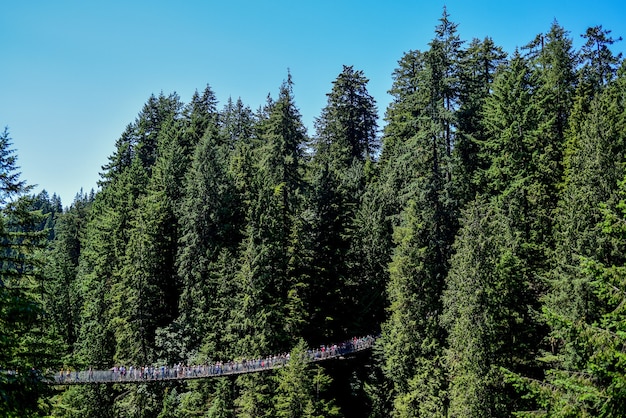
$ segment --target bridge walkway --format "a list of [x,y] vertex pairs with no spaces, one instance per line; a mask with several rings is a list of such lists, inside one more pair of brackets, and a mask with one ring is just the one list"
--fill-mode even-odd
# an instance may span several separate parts
[[[210,364],[185,366],[181,365],[171,366],[151,366],[139,368],[128,367],[128,369],[116,367],[108,370],[85,370],[68,372],[63,370],[47,382],[52,385],[79,385],[102,384],[135,384],[156,382],[177,381],[212,378],[261,372],[278,369],[286,366],[289,362],[289,354],[269,356],[253,360],[241,361],[218,362]],[[338,344],[331,345],[318,349],[307,351],[307,362],[315,363],[340,358],[355,353],[371,349],[377,338],[369,336],[361,338],[357,338]]]

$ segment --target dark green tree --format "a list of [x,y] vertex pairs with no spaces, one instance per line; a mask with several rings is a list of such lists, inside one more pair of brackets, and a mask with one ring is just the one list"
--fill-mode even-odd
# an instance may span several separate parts
[[238,316],[239,325],[243,340],[254,338],[250,353],[241,354],[261,355],[287,349],[290,321],[299,319],[286,314],[285,309],[290,306],[289,298],[296,296],[299,280],[297,272],[298,267],[294,231],[295,219],[301,211],[303,180],[303,149],[306,139],[299,112],[294,103],[291,75],[281,87],[278,99],[271,107],[268,119],[262,122],[261,131],[263,146],[257,149],[258,173],[254,182],[257,194],[252,197],[243,247],[240,277],[243,304]]
[[[621,262],[622,255],[615,251],[602,233],[601,223],[603,218],[599,208],[602,203],[612,207],[617,203],[617,186],[622,171],[621,162],[625,152],[623,135],[624,117],[623,94],[624,80],[622,71],[620,76],[603,92],[591,102],[590,111],[585,117],[579,131],[572,131],[566,158],[565,182],[557,213],[555,236],[555,265],[550,279],[551,288],[546,304],[553,313],[571,320],[582,318],[594,319],[596,315],[596,298],[590,288],[588,276],[578,274],[579,257],[589,258],[608,264]],[[571,343],[566,343],[559,351],[563,354],[570,351],[563,360],[570,367],[575,367],[580,355]],[[558,326],[553,330],[557,339],[568,339],[566,330],[562,333]]]
[[246,142],[252,137],[253,133],[254,117],[250,108],[244,104],[240,98],[234,103],[230,97],[220,114],[220,136],[227,145],[229,150],[233,151],[241,141]]
[[[618,228],[606,219],[620,219],[622,191],[618,186],[623,175],[623,166],[619,162],[624,156],[624,135],[621,127],[625,126],[624,95],[624,71],[622,67],[616,79],[607,84],[589,104],[589,113],[582,120],[576,119],[570,124],[578,128],[571,129],[566,158],[564,187],[556,214],[554,266],[549,276],[550,289],[544,300],[544,316],[551,329],[548,340],[549,344],[542,356],[548,370],[542,385],[529,385],[546,404],[542,405],[555,416],[611,416],[615,413],[599,405],[605,401],[608,408],[615,408],[614,400],[619,402],[619,393],[602,393],[612,380],[598,378],[596,373],[609,368],[610,360],[597,361],[613,349],[616,340],[601,340],[602,330],[611,321],[609,311],[619,316],[621,311],[614,303],[615,291],[620,288],[619,271],[624,259],[620,241],[614,233]],[[607,352],[599,348],[600,343],[606,345]]]
[[332,91],[327,94],[328,101],[316,123],[316,135],[312,143],[315,150],[310,166],[310,185],[307,197],[307,222],[303,225],[306,229],[297,234],[303,237],[309,237],[309,243],[305,245],[309,250],[307,265],[311,266],[306,299],[311,316],[309,328],[314,330],[314,341],[345,338],[355,331],[354,325],[363,316],[369,316],[363,311],[369,308],[359,297],[375,291],[369,283],[361,283],[358,279],[363,272],[360,268],[356,249],[352,252],[352,244],[355,229],[352,225],[366,185],[365,167],[371,164],[374,150],[378,148],[376,106],[366,87],[368,81],[361,71],[356,71],[351,67],[346,66],[333,83]]
[[[74,352],[74,345],[77,341],[80,327],[80,308],[82,304],[76,279],[77,279],[79,260],[81,254],[82,242],[90,208],[94,198],[93,192],[85,195],[82,191],[76,197],[71,206],[58,217],[55,226],[55,237],[46,253],[46,262],[44,270],[45,278],[45,292],[44,307],[54,323],[54,329],[64,342],[67,356]],[[69,361],[68,357],[65,361]]]
[[544,286],[540,279],[546,272],[548,248],[544,240],[551,235],[551,208],[556,206],[556,197],[547,191],[551,184],[545,182],[540,174],[543,166],[556,163],[546,158],[539,128],[542,121],[540,107],[531,93],[536,89],[536,76],[531,72],[526,60],[515,53],[508,68],[502,71],[494,83],[494,92],[486,101],[484,122],[490,139],[485,143],[485,150],[491,163],[486,173],[488,193],[495,198],[494,203],[509,221],[510,233],[518,239],[520,248],[518,255],[523,261],[522,267],[510,276],[506,285],[515,297],[505,309],[509,309],[508,318],[510,328],[507,335],[514,336],[516,344],[509,347],[513,353],[502,353],[503,358],[514,355],[517,362],[514,366],[517,372],[536,373],[536,365],[532,360],[539,346],[543,331],[537,319],[537,313]]
[[[512,379],[519,387],[538,400],[539,408],[524,413],[519,416],[574,417],[618,417],[622,415],[626,404],[624,356],[624,320],[626,316],[624,299],[626,282],[624,260],[607,265],[597,259],[581,256],[576,259],[577,264],[570,267],[570,276],[578,281],[584,281],[588,290],[595,298],[593,314],[576,317],[565,315],[552,304],[547,304],[547,318],[553,329],[553,355],[546,355],[545,359],[552,367],[548,369],[543,380],[521,379],[517,376]],[[603,214],[602,233],[613,248],[622,254],[626,248],[624,222],[626,214],[626,180],[619,182],[619,202],[613,207],[603,203],[600,208]]]
[[581,69],[584,82],[589,83],[596,91],[614,78],[620,65],[622,54],[620,53],[616,55],[610,50],[610,46],[623,39],[620,37],[616,39],[610,36],[611,31],[604,29],[600,26],[589,27],[581,37],[586,40],[581,51],[581,57],[583,61],[583,66]]
[[[177,94],[173,93],[167,96],[162,93],[157,97],[152,94],[138,116],[134,124],[137,141],[135,149],[136,156],[140,161],[149,174],[158,156],[159,140],[159,133],[164,126],[166,121],[180,118],[183,104]],[[207,85],[207,93],[200,99],[199,112],[206,110],[205,108],[211,104],[210,89]],[[203,129],[200,125],[199,130]],[[196,105],[195,101],[192,106]]]
[[351,165],[353,159],[361,161],[373,157],[379,148],[377,133],[377,114],[375,100],[367,91],[368,80],[362,71],[356,70],[351,66],[344,66],[343,70],[333,82],[333,87],[331,92],[327,94],[328,102],[316,122],[317,137],[314,143],[317,154],[326,152],[333,156],[334,163],[346,166]]
[[413,111],[401,114],[401,118],[411,117],[410,134],[402,147],[404,155],[400,156],[411,168],[405,171],[412,173],[412,177],[403,178],[408,195],[402,213],[402,222],[395,232],[396,247],[390,267],[390,278],[387,288],[389,303],[388,320],[383,324],[382,347],[385,358],[383,370],[393,384],[394,412],[397,416],[444,416],[446,412],[446,383],[443,355],[445,331],[438,320],[442,310],[441,300],[451,247],[457,227],[458,202],[452,187],[453,160],[452,153],[455,142],[455,127],[459,96],[459,62],[461,42],[456,32],[456,24],[452,23],[445,9],[429,51],[424,54],[424,63],[413,84],[418,87],[411,94]]
[[33,188],[20,179],[15,151],[7,127],[0,135],[0,370],[0,414],[10,417],[31,416],[44,411],[43,397],[49,391],[43,380],[50,367],[57,368],[56,357],[59,353],[55,349],[55,342],[47,334],[49,318],[43,309],[43,286],[40,260],[37,254],[44,245],[47,232],[38,229],[43,217],[31,210],[35,203],[33,198],[25,195]]
[[505,213],[486,199],[478,197],[474,202],[470,203],[464,212],[463,223],[455,242],[455,253],[452,258],[443,299],[444,311],[442,320],[448,331],[448,348],[446,352],[446,362],[449,372],[449,417],[487,417],[510,416],[513,408],[508,398],[509,394],[504,384],[505,377],[500,368],[513,366],[514,362],[511,352],[511,346],[517,343],[509,333],[512,322],[519,318],[509,307],[517,302],[519,286],[515,286],[515,274],[522,269],[519,244]]
[[211,351],[221,353],[224,347],[220,349],[219,336],[225,324],[214,316],[218,310],[227,305],[227,301],[218,297],[218,293],[221,287],[220,282],[227,279],[212,272],[218,268],[220,258],[224,251],[230,251],[233,256],[240,241],[243,215],[234,181],[228,171],[228,148],[220,144],[216,125],[213,130],[207,131],[197,148],[187,180],[181,220],[180,249],[177,257],[178,273],[181,279],[180,317],[179,321],[184,330],[181,340],[189,340],[189,346],[184,348],[182,353],[190,353],[194,350],[198,350],[204,341],[212,340]]
[[325,394],[331,381],[320,366],[312,366],[308,361],[308,356],[306,346],[303,340],[300,340],[290,353],[290,358],[288,364],[277,372],[275,379],[277,386],[274,401],[275,416],[289,418],[307,418],[336,417],[341,416],[339,408],[331,401],[324,398]]
[[414,202],[404,214],[405,220],[401,227],[396,228],[395,234],[396,248],[389,268],[390,278],[387,288],[387,296],[389,300],[388,317],[382,328],[382,346],[384,358],[383,372],[393,385],[394,405],[394,414],[401,417],[418,416],[445,416],[445,372],[443,360],[443,330],[439,322],[441,307],[440,299],[443,285],[440,270],[446,267],[443,260],[434,260],[438,242],[436,229],[425,231],[422,225],[432,225],[434,212],[431,207]]
[[481,143],[487,139],[487,134],[482,120],[483,116],[482,112],[486,98],[490,95],[495,75],[498,69],[505,64],[506,55],[500,47],[496,46],[491,38],[486,38],[482,41],[476,39],[472,41],[466,50],[462,52],[459,70],[459,108],[457,114],[457,130],[454,150],[455,164],[453,177],[456,191],[462,203],[469,202],[480,189],[480,172],[486,169],[489,163],[482,154]]

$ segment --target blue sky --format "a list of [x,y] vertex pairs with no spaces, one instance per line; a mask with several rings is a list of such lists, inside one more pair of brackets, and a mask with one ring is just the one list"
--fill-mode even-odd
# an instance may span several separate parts
[[[313,120],[326,103],[326,95],[343,65],[352,65],[370,78],[369,91],[377,101],[381,117],[390,99],[391,75],[403,53],[412,49],[427,49],[445,4],[463,41],[489,36],[509,53],[532,40],[538,33],[547,32],[555,19],[571,34],[577,47],[582,43],[579,36],[589,26],[602,25],[616,37],[626,36],[626,4],[623,0],[569,1],[532,0],[516,1],[413,0],[357,1],[157,1],[9,0],[0,2],[0,129],[8,125],[24,181],[61,196],[64,206],[70,205],[79,189],[95,189],[101,166],[105,164],[125,126],[133,121],[151,94],[176,92],[187,103],[194,91],[211,85],[222,106],[229,97],[240,98],[255,110],[270,93],[274,98],[289,69],[295,82],[294,95],[310,134]],[[613,48],[617,51],[626,51],[624,41]]]

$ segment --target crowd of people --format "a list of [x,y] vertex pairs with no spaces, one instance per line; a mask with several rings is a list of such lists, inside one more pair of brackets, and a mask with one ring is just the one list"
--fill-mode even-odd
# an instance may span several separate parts
[[[251,359],[242,359],[238,361],[233,360],[225,362],[219,361],[208,364],[191,365],[180,363],[173,365],[151,365],[139,367],[131,366],[115,366],[107,370],[95,370],[91,367],[87,370],[80,370],[71,371],[68,367],[55,375],[55,384],[78,384],[108,382],[131,382],[161,380],[172,380],[202,378],[222,375],[246,373],[286,366],[290,359],[290,353],[279,354]],[[376,337],[370,336],[356,337],[338,344],[323,345],[318,348],[306,350],[307,361],[319,361],[340,356],[369,348],[373,345]]]

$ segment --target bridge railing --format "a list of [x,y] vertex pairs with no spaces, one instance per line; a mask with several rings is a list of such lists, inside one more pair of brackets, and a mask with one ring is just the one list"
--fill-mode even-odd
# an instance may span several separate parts
[[[57,373],[49,383],[55,385],[97,384],[102,383],[137,383],[158,381],[199,379],[239,374],[258,372],[284,367],[290,360],[290,354],[281,354],[248,360],[221,362],[216,362],[211,364],[189,365],[168,365],[136,367],[114,367],[108,370],[96,370],[92,369],[76,371],[62,371]],[[312,362],[324,361],[371,348],[377,338],[370,336],[359,338],[355,338],[339,344],[335,344],[307,350],[307,361]]]

